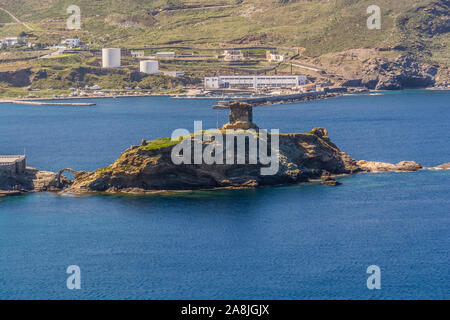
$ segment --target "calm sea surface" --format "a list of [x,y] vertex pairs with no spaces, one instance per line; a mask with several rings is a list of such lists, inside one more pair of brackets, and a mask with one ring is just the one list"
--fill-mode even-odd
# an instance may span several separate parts
[[[412,173],[361,174],[341,179],[344,184],[336,188],[313,184],[240,191],[194,192],[182,195],[126,196],[60,196],[50,193],[32,194],[0,200],[0,299],[338,299],[432,299],[450,299],[449,242],[450,226],[450,171],[424,171]],[[28,164],[39,169],[56,171],[67,166],[78,170],[92,170],[109,165],[127,148],[141,140],[169,136],[175,128],[193,129],[193,120],[203,120],[204,129],[214,128],[218,117],[220,125],[227,121],[227,112],[211,110],[212,100],[181,100],[154,98],[98,99],[96,107],[52,107],[0,104],[0,154],[22,154],[26,148]],[[428,167],[450,162],[450,92],[409,91],[371,95],[347,96],[336,99],[255,108],[254,120],[260,127],[288,132],[306,132],[317,126],[327,128],[332,141],[356,159],[392,162],[414,160]],[[70,265],[79,265],[82,275],[82,290],[67,290],[65,269]],[[366,269],[370,264],[381,267],[381,290],[368,290]]]

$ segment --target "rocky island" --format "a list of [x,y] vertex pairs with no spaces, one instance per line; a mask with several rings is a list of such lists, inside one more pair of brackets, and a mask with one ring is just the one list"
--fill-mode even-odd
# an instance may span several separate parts
[[[202,130],[176,137],[158,139],[151,141],[142,140],[140,145],[131,146],[111,165],[93,172],[77,171],[67,168],[57,172],[41,171],[26,166],[24,156],[18,156],[0,171],[0,196],[20,194],[28,192],[61,191],[78,194],[85,193],[130,193],[141,194],[168,191],[183,191],[205,189],[228,189],[250,188],[310,182],[320,182],[325,185],[336,186],[342,184],[335,179],[341,176],[359,173],[378,172],[410,172],[424,169],[421,165],[413,161],[403,161],[395,164],[362,160],[358,161],[339,149],[329,138],[327,130],[323,128],[315,128],[306,133],[281,133],[259,129],[252,119],[252,106],[242,102],[229,103],[230,115],[229,122],[220,129],[214,130]],[[71,171],[74,175],[74,182],[62,175],[64,171]],[[259,148],[258,152],[252,152],[252,141],[256,141]],[[432,169],[450,169],[449,164],[445,164]],[[201,159],[197,159],[199,154],[184,154],[198,149]]]
[[[230,105],[230,120],[222,129],[216,130],[215,134],[220,134],[224,137],[219,143],[216,139],[205,138],[208,132],[200,132],[205,136],[200,141],[195,133],[178,140],[164,138],[151,141],[142,140],[141,145],[129,147],[111,166],[91,172],[79,172],[71,187],[66,191],[76,193],[104,192],[113,193],[147,193],[168,190],[184,190],[230,188],[247,188],[315,181],[320,181],[324,184],[333,186],[341,183],[335,180],[336,176],[353,174],[363,172],[398,171],[402,172],[419,170],[423,167],[414,161],[405,161],[395,164],[365,161],[357,161],[339,149],[329,138],[327,130],[323,128],[315,128],[309,133],[269,133],[265,139],[269,142],[276,138],[279,142],[276,149],[269,147],[269,153],[276,152],[279,160],[278,169],[274,174],[264,175],[261,169],[268,166],[260,163],[251,164],[247,162],[238,164],[236,152],[236,146],[232,143],[234,161],[230,164],[224,163],[195,163],[193,156],[188,163],[174,163],[173,158],[174,149],[183,141],[193,149],[196,143],[200,145],[202,153],[211,149],[212,144],[220,145],[224,150],[220,157],[226,156],[229,146],[228,141],[249,133],[259,136],[261,132],[252,121],[252,107],[245,103],[235,102]],[[247,147],[245,155],[246,161],[251,157]],[[232,135],[225,129],[237,129]]]
[[[310,133],[302,133],[280,134],[280,166],[278,172],[272,176],[265,176],[260,174],[261,165],[239,164],[230,165],[224,164],[190,164],[174,165],[171,160],[171,155],[174,145],[169,138],[146,142],[139,146],[133,146],[127,150],[111,166],[91,172],[80,173],[72,185],[67,191],[77,193],[101,192],[118,193],[145,193],[154,191],[229,188],[251,188],[263,186],[300,183],[301,182],[320,181],[327,185],[336,185],[341,184],[335,180],[335,176],[367,172],[397,171],[401,172],[416,171],[422,169],[421,165],[413,161],[405,161],[395,164],[365,161],[357,161],[339,149],[328,137],[324,128],[316,128]],[[208,146],[208,142],[204,142],[204,147]]]

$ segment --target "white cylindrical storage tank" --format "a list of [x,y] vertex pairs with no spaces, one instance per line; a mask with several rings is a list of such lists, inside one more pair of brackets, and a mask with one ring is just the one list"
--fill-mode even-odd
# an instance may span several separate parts
[[159,68],[158,61],[150,60],[145,60],[140,62],[140,72],[146,73],[149,74],[155,74],[159,73]]
[[102,64],[103,68],[115,68],[120,67],[121,63],[121,53],[120,48],[103,48],[102,51]]

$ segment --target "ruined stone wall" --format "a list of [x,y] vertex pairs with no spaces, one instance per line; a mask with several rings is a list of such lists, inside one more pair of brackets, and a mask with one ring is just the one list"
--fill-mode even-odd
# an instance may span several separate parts
[[10,159],[15,157],[13,156],[0,156],[0,173],[6,173],[12,175],[18,174],[22,174],[25,172],[26,168],[26,157],[24,156],[17,156],[15,160]]
[[237,121],[242,121],[251,122],[253,121],[252,116],[252,107],[248,106],[249,107],[243,106],[238,105],[236,106],[230,106],[230,110],[229,121],[231,123],[233,123]]
[[243,102],[233,102],[229,104],[230,113],[229,118],[229,122],[224,125],[222,129],[241,129],[245,130],[252,129],[259,129],[253,122],[252,106],[250,104]]
[[26,159],[24,156],[23,158],[17,161],[16,164],[16,172],[20,174],[24,173],[26,169]]
[[0,161],[0,173],[12,175],[16,173],[16,164],[14,163],[1,163]]

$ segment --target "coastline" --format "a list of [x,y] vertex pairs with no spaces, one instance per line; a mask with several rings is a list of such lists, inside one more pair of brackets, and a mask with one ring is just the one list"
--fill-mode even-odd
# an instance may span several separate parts
[[[20,101],[53,101],[87,99],[127,98],[140,97],[167,97],[175,99],[196,99],[220,100],[224,98],[232,99],[238,97],[216,96],[198,96],[194,95],[190,96],[184,95],[180,98],[180,94],[158,93],[160,94],[151,93],[149,94],[135,94],[119,95],[115,96],[111,95],[101,96],[96,95],[84,96],[75,96],[53,97],[36,97],[30,98],[26,97],[22,98],[6,98],[0,99],[0,103],[12,103]],[[399,90],[370,90],[363,92],[351,92],[329,96],[323,96],[315,98],[317,99],[324,99],[331,98],[343,95],[359,95],[382,94],[386,92],[398,93],[402,93],[410,91],[443,91],[450,91],[450,88],[430,87],[425,88],[411,88]],[[270,104],[284,104],[298,101],[287,101],[289,102],[269,103]],[[240,99],[251,99],[251,97],[243,97]]]
[[[187,189],[170,189],[148,190],[137,188],[130,188],[113,191],[79,191],[75,192],[70,190],[70,188],[59,190],[0,190],[0,199],[9,197],[18,196],[34,193],[49,192],[61,195],[69,195],[77,197],[101,195],[111,196],[116,195],[133,196],[147,196],[158,195],[167,196],[200,192],[230,191],[235,190],[249,190],[262,189],[293,186],[313,184],[322,185],[326,186],[326,185],[321,178],[311,178],[307,181],[301,181],[276,185],[241,186],[228,186],[209,188]],[[333,179],[350,177],[354,175],[367,174],[394,173],[408,173],[420,171],[445,171],[450,170],[450,163],[446,163],[431,167],[423,167],[417,170],[406,171],[397,169],[390,170],[359,171],[351,173],[347,173],[329,174],[329,177]],[[388,163],[378,163],[385,165]]]
[[[74,192],[69,189],[71,188],[59,190],[0,190],[0,199],[8,197],[25,195],[33,193],[48,192],[54,193],[60,195],[71,195],[76,197],[102,195],[146,196],[157,195],[168,195],[166,196],[202,192],[228,191],[237,190],[250,190],[292,186],[314,184],[326,186],[321,178],[311,178],[307,181],[301,181],[276,185],[241,186],[228,186],[208,188],[188,189],[170,189],[148,190],[137,188],[130,188],[113,191],[80,191]],[[450,164],[448,163],[432,167],[422,167],[421,169],[408,171],[395,169],[396,170],[363,171],[359,171],[351,173],[328,174],[331,179],[350,177],[354,175],[367,174],[394,173],[408,173],[420,171],[443,171],[450,170]]]
[[[230,101],[237,100],[252,100],[252,98],[244,97],[225,97],[219,96],[215,97],[213,96],[209,97],[199,96],[185,97],[181,98],[176,95],[170,94],[142,94],[140,95],[131,95],[109,96],[92,96],[74,97],[28,98],[0,99],[0,103],[13,103],[18,104],[41,105],[52,105],[56,106],[67,105],[71,106],[90,105],[95,105],[95,103],[69,103],[65,104],[61,103],[38,103],[44,101],[60,101],[84,99],[103,99],[110,98],[114,99],[119,98],[148,97],[166,97],[174,99],[207,100],[221,100],[224,98],[230,99]],[[269,96],[269,98],[274,97],[278,97],[282,100],[272,101],[257,104],[254,106],[261,106],[285,104],[304,101],[321,100],[342,96],[342,93],[330,93],[326,94],[313,96],[306,96],[301,98],[295,99],[288,97],[291,95]],[[281,99],[286,96],[286,99]]]
[[62,97],[58,97],[40,98],[42,97],[34,98],[12,98],[0,99],[0,103],[12,103],[15,101],[55,101],[66,100],[89,99],[96,99],[115,98],[119,98],[142,97],[166,97],[174,96],[171,94],[141,94],[139,95],[129,95],[107,96],[99,96],[95,95],[91,96],[78,96]]

